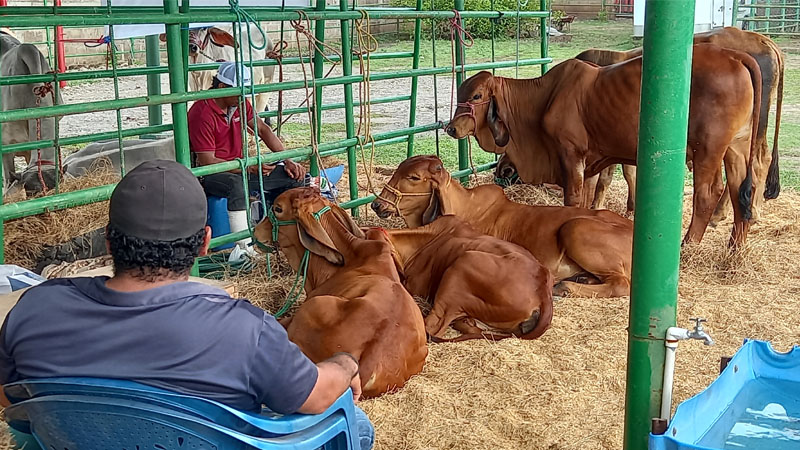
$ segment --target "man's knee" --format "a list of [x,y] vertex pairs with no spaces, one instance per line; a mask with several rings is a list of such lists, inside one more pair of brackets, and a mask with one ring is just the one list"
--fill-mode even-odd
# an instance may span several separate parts
[[374,428],[365,412],[357,406],[355,408],[355,415],[358,432],[358,437],[361,450],[371,450],[373,446],[375,433]]

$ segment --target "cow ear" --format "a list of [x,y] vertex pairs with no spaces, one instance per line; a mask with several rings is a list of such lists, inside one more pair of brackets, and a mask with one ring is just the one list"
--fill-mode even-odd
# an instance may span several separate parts
[[500,119],[496,100],[493,95],[490,99],[489,105],[487,109],[487,117],[486,119],[496,145],[503,148],[509,141],[509,135],[508,130],[503,121]]
[[234,37],[229,33],[219,28],[215,27],[210,27],[207,32],[209,33],[211,43],[216,45],[222,47],[226,46],[235,47]]
[[362,230],[355,222],[352,218],[351,215],[337,205],[331,205],[331,211],[341,224],[352,234],[357,237],[361,239],[365,239],[365,236]]
[[159,36],[160,43],[161,42],[166,42],[166,35],[165,33],[161,33]]
[[441,161],[434,161],[429,168],[429,171],[431,175],[431,180],[435,185],[431,187],[435,190],[439,186],[445,185],[450,177],[449,172],[445,170]]
[[300,241],[305,248],[311,252],[326,259],[329,262],[335,265],[342,265],[344,262],[342,254],[339,252],[327,232],[322,226],[320,222],[309,213],[304,211],[298,211],[297,218],[297,228]]
[[432,222],[441,215],[441,211],[438,191],[437,189],[433,189],[428,207],[427,207],[422,216],[422,224],[426,225]]

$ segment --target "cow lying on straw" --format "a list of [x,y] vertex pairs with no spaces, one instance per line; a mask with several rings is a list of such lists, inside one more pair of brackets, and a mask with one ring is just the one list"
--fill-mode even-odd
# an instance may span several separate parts
[[[452,180],[448,172],[443,169],[441,160],[434,156],[415,156],[401,163],[372,207],[380,217],[399,214],[409,227],[415,228],[431,222],[440,214],[454,214],[480,232],[514,243],[529,250],[540,263],[549,269],[558,283],[554,291],[554,295],[572,295],[610,297],[629,295],[633,230],[633,222],[610,211],[572,207],[528,206],[509,201],[500,187],[486,184],[468,190]],[[587,275],[594,284],[582,284],[571,280]]]
[[455,216],[448,215],[437,218],[427,225],[411,230],[389,230],[374,228],[367,231],[367,238],[390,243],[401,277],[410,294],[432,300],[432,309],[425,319],[426,333],[440,341],[451,324],[464,334],[452,341],[486,338],[501,339],[514,336],[524,339],[536,339],[546,331],[552,319],[552,275],[525,249],[511,243],[479,233]]
[[358,360],[364,397],[374,397],[403,386],[410,377],[422,370],[427,353],[425,330],[422,316],[415,302],[403,286],[396,269],[389,243],[364,239],[363,233],[344,210],[322,198],[316,188],[294,188],[278,196],[272,207],[272,219],[265,219],[255,228],[254,237],[260,241],[278,244],[295,271],[307,271],[305,289],[308,297],[291,318],[283,321],[290,339],[314,362],[323,361],[338,352],[347,351]]

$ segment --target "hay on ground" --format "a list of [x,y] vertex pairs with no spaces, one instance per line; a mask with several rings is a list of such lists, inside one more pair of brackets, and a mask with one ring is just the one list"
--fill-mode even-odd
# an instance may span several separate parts
[[[106,201],[12,220],[5,223],[5,255],[7,263],[29,268],[34,267],[45,246],[60,244],[78,236],[106,225],[108,221],[108,202]],[[119,173],[113,171],[108,159],[100,159],[94,163],[85,176],[74,178],[70,177],[63,179],[60,186],[63,193],[114,183],[120,180]]]
[[[495,343],[484,341],[431,345],[425,369],[398,392],[360,403],[376,426],[377,450],[458,449],[621,449],[623,428],[628,307],[628,299],[565,298],[556,302],[552,327],[539,341],[510,339]],[[752,226],[747,247],[732,255],[727,249],[731,220],[708,230],[702,243],[684,248],[681,262],[678,325],[690,328],[689,317],[701,316],[708,319],[707,328],[717,344],[711,348],[693,341],[680,344],[677,360],[674,406],[703,389],[718,375],[719,357],[732,355],[746,337],[770,340],[781,350],[800,342],[800,320],[796,313],[800,298],[800,225],[800,193],[784,192],[779,199],[767,202],[760,221]],[[242,294],[270,311],[282,302],[293,277],[282,271],[282,276],[268,281],[264,272],[237,279]],[[515,184],[506,191],[514,200],[534,204],[559,204],[560,196],[543,188]],[[615,181],[608,193],[609,208],[624,214],[627,188],[621,181]],[[372,212],[363,210],[359,224],[389,226],[398,222],[379,221]],[[684,217],[689,218],[691,197],[685,197]]]

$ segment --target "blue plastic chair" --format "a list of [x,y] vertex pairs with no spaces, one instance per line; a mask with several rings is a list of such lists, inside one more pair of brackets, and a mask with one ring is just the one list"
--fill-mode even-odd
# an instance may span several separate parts
[[[258,440],[260,447],[245,439],[245,446],[233,447],[224,446],[219,448],[313,449],[322,448],[333,450],[358,449],[358,433],[351,390],[346,391],[325,413],[318,415],[293,414],[285,416],[266,410],[258,414],[238,410],[209,399],[176,393],[130,381],[92,378],[49,378],[26,380],[4,386],[6,395],[14,405],[6,410],[6,419],[10,426],[23,433],[33,433],[38,440],[36,424],[39,413],[52,406],[56,410],[67,409],[65,402],[87,398],[92,405],[103,399],[99,412],[105,408],[108,414],[118,414],[108,408],[117,402],[127,411],[119,414],[145,414],[142,419],[147,419],[146,412],[149,407],[157,412],[162,421],[170,414],[175,415],[177,422],[173,425],[180,426],[187,420],[199,421],[197,426],[212,426],[216,431],[227,430],[227,435],[237,439],[242,436]],[[58,397],[58,402],[50,404],[38,401]],[[117,428],[103,429],[93,426],[98,433],[109,432]],[[135,445],[117,445],[121,448],[136,449]],[[152,444],[136,444],[143,448],[154,448]],[[46,448],[51,448],[43,440]],[[58,449],[66,447],[55,445]],[[89,447],[77,446],[81,449]]]
[[[230,233],[230,227],[228,219],[227,202],[227,198],[220,198],[211,196],[207,196],[207,224],[211,227],[212,233],[212,238],[228,234]],[[216,251],[233,248],[234,243],[230,243],[213,248],[212,251]]]

